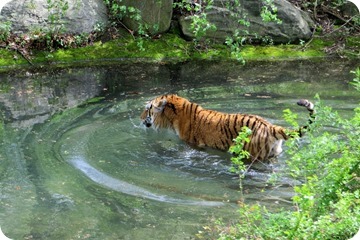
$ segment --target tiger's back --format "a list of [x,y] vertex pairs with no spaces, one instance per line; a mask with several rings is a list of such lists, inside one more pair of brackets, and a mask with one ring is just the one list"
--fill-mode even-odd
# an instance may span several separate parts
[[180,138],[188,143],[203,147],[205,146],[227,151],[230,146],[234,144],[233,140],[237,137],[243,126],[248,127],[252,132],[249,143],[246,143],[244,147],[254,159],[264,160],[270,157],[278,155],[281,151],[281,144],[283,139],[287,139],[287,135],[285,134],[285,130],[281,127],[273,125],[259,116],[246,114],[228,114],[210,110],[200,109],[196,105],[191,113],[190,119],[186,117],[186,114],[182,117],[183,121],[188,123],[188,126],[181,128],[177,131]]
[[210,147],[222,150],[228,150],[230,146],[234,144],[233,139],[235,139],[243,126],[248,127],[252,132],[250,138],[250,142],[245,144],[244,149],[248,151],[253,159],[264,160],[277,155],[281,153],[281,149],[282,141],[288,139],[285,128],[274,125],[259,116],[247,114],[230,114],[204,109],[200,106],[176,95],[165,95],[156,98],[147,104],[145,111],[142,113],[141,118],[144,124],[148,127],[173,129],[182,140],[190,144],[202,147]]

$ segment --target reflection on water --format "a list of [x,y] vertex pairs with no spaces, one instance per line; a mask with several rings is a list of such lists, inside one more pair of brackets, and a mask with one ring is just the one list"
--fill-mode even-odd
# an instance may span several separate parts
[[[313,98],[317,92],[326,105],[330,105],[346,116],[352,114],[352,109],[358,104],[360,97],[347,83],[353,78],[349,72],[355,68],[355,62],[298,62],[250,63],[244,66],[228,63],[204,63],[192,62],[175,65],[163,65],[143,64],[51,70],[45,73],[38,72],[14,73],[0,76],[0,109],[4,124],[0,128],[1,143],[0,150],[0,225],[6,235],[14,239],[191,239],[205,224],[214,219],[235,219],[237,203],[240,198],[237,176],[229,172],[231,155],[217,150],[193,148],[179,140],[172,132],[147,130],[141,127],[139,116],[147,100],[164,93],[176,93],[208,108],[226,112],[243,112],[261,115],[273,123],[283,125],[282,110],[288,108],[299,114],[299,121],[306,122],[307,112],[295,104],[299,98]],[[288,202],[293,195],[292,186],[299,182],[285,175],[277,180],[274,187],[266,182],[273,172],[282,172],[286,164],[287,156],[285,151],[274,164],[256,164],[245,177],[244,184],[244,197],[247,202],[261,202],[272,208],[289,207]]]

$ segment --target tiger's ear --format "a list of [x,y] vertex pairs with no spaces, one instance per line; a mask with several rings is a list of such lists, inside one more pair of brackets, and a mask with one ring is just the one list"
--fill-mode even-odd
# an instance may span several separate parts
[[147,101],[145,104],[145,109],[148,109],[146,110],[150,109],[151,105],[151,101]]
[[154,106],[154,111],[155,113],[162,112],[164,109],[167,103],[167,100],[161,100],[163,101],[158,101],[160,102],[156,105],[158,106]]

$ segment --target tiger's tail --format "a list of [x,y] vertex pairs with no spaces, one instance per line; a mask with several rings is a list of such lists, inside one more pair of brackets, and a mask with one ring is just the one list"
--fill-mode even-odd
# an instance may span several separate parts
[[314,104],[311,102],[305,99],[301,99],[296,103],[300,106],[306,107],[306,108],[309,112],[309,117],[308,124],[299,128],[298,132],[300,137],[303,136],[304,132],[306,132],[306,131],[311,124],[315,121],[315,113]]

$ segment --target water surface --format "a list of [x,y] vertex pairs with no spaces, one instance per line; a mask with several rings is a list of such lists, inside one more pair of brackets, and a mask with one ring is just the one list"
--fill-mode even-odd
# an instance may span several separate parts
[[[175,93],[194,101],[206,108],[227,112],[243,112],[261,115],[274,124],[287,125],[282,119],[282,111],[288,108],[299,114],[299,122],[305,122],[308,116],[306,110],[297,106],[296,101],[301,98],[313,99],[318,93],[324,103],[331,106],[345,116],[351,116],[353,108],[359,103],[360,95],[347,84],[353,77],[349,72],[357,67],[354,61],[333,61],[312,62],[305,61],[249,63],[244,66],[231,63],[192,62],[174,65],[138,64],[122,64],[99,67],[88,67],[50,70],[46,72],[30,71],[0,75],[0,106],[3,122],[0,132],[2,139],[0,151],[0,226],[4,233],[12,239],[194,239],[195,234],[215,219],[222,218],[227,221],[236,218],[237,203],[241,197],[238,186],[239,181],[236,175],[230,172],[230,154],[210,149],[196,149],[182,142],[172,132],[147,130],[142,127],[139,118],[145,102],[160,94]],[[273,186],[266,183],[272,172],[283,172],[288,157],[286,150],[275,163],[254,165],[244,180],[244,198],[249,203],[260,202],[271,208],[291,207],[292,186],[299,182],[285,175]]]

